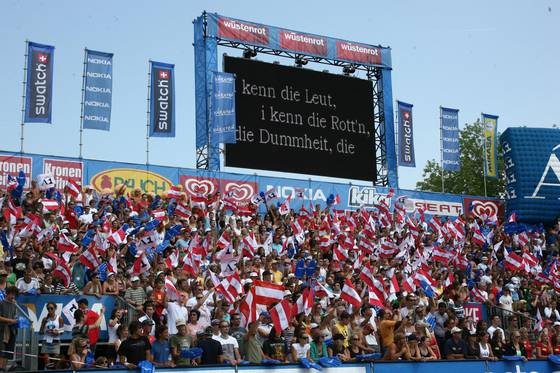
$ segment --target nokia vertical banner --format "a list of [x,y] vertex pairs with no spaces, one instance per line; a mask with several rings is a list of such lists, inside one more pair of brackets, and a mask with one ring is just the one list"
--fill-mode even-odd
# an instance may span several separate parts
[[53,77],[54,47],[30,42],[28,42],[27,51],[26,93],[24,122],[29,123],[51,123],[52,115],[52,95]]
[[113,54],[89,50],[86,50],[85,57],[84,95],[83,110],[83,128],[109,131],[111,115],[112,99]]
[[442,151],[442,162],[443,170],[452,172],[456,172],[460,170],[460,156],[459,133],[459,129],[458,114],[459,110],[441,107],[441,129]]
[[399,166],[408,167],[415,167],[415,157],[414,148],[413,131],[412,104],[397,101],[398,111],[398,125],[399,147]]
[[151,80],[150,99],[150,128],[149,137],[175,137],[175,133],[174,74],[174,65],[152,61],[150,63]]
[[236,143],[236,123],[235,100],[235,75],[222,72],[213,72],[213,87],[211,105],[211,144],[226,143]]

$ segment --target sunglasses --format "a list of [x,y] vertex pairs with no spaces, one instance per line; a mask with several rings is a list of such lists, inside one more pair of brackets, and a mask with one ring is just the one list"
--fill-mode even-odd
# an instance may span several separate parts
[[55,310],[55,308],[53,307],[47,307],[47,310],[52,311],[50,310]]

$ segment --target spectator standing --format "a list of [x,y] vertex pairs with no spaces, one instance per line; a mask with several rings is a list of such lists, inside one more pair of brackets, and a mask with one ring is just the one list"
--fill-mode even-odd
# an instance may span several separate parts
[[220,331],[220,335],[211,337],[221,343],[223,351],[224,359],[233,365],[237,365],[241,360],[239,350],[239,346],[236,339],[229,335],[229,323],[226,321],[221,321],[219,325]]
[[5,370],[8,359],[13,359],[13,357],[15,346],[15,341],[17,333],[17,325],[18,321],[16,315],[17,311],[16,304],[16,297],[18,294],[18,289],[10,285],[6,290],[6,296],[4,300],[0,301],[0,370]]
[[197,335],[197,346],[203,350],[202,355],[200,359],[202,365],[221,364],[223,363],[224,359],[223,351],[221,343],[216,340],[212,338],[212,327],[207,327],[204,332]]
[[169,336],[168,329],[165,325],[161,325],[156,328],[155,338],[157,339],[152,343],[151,351],[153,358],[153,362],[156,367],[174,367],[175,363],[173,362],[171,354]]
[[140,278],[136,275],[131,277],[130,281],[132,286],[126,289],[124,298],[128,303],[134,307],[139,311],[142,311],[142,308],[147,299],[146,293],[144,289],[140,285]]
[[51,363],[50,358],[52,357],[57,358],[60,354],[60,336],[63,332],[64,323],[62,317],[56,314],[56,304],[50,301],[47,305],[47,314],[41,321],[40,332],[43,336],[41,351],[45,364],[46,369],[51,369],[55,367],[56,363]]
[[133,321],[129,326],[129,337],[121,343],[118,352],[120,362],[130,369],[134,369],[138,367],[139,362],[146,360],[152,362],[151,347],[148,341],[141,334],[142,330],[141,323],[137,321]]
[[191,360],[182,356],[182,354],[193,346],[193,340],[192,336],[187,333],[187,329],[185,320],[181,319],[177,320],[175,325],[178,331],[176,335],[171,336],[170,341],[171,354],[174,362],[176,366],[191,366]]

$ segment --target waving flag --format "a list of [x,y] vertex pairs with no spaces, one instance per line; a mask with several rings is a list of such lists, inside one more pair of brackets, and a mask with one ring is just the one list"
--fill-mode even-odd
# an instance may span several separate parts
[[60,233],[59,240],[57,245],[57,249],[62,252],[65,252],[76,253],[79,251],[80,247],[68,238],[64,233]]
[[274,325],[276,331],[280,332],[286,329],[290,326],[291,316],[291,305],[288,299],[284,299],[280,302],[270,310],[270,315]]
[[91,247],[86,250],[80,255],[79,260],[82,264],[88,268],[93,271],[94,270],[100,266],[101,262],[98,257],[96,250]]
[[306,315],[310,315],[313,305],[313,292],[309,290],[310,289],[306,287],[300,296],[292,307],[292,314],[297,315],[301,313],[305,313]]
[[253,282],[253,287],[255,290],[255,298],[256,304],[269,305],[282,300],[284,297],[285,286],[264,282],[264,281],[257,280]]
[[292,197],[291,193],[286,200],[281,204],[278,210],[279,214],[282,216],[289,214],[290,210],[290,201]]
[[58,277],[56,278],[62,279],[61,280],[65,287],[68,287],[72,279],[72,275],[71,271],[63,260],[59,260],[55,269],[53,272],[53,277]]
[[189,207],[188,206],[181,203],[177,203],[177,206],[175,210],[174,209],[174,214],[175,214],[183,218],[188,219],[192,216],[192,213]]
[[216,246],[222,249],[229,247],[231,244],[231,240],[227,232],[228,231],[224,231],[218,240],[216,244]]
[[362,301],[361,298],[358,293],[349,279],[345,279],[344,285],[342,289],[340,297],[344,300],[346,301],[354,307],[354,309],[358,309],[361,305]]
[[423,270],[417,270],[419,271],[415,274],[415,278],[420,286],[424,291],[426,295],[427,296],[431,298],[435,297],[436,293],[436,283],[433,279],[428,273]]
[[124,243],[126,243],[126,239],[127,235],[126,232],[128,229],[128,224],[123,224],[119,229],[111,234],[107,239],[109,242],[118,247],[120,245]]
[[81,189],[78,183],[71,179],[68,179],[66,185],[68,193],[75,198],[77,198],[81,193]]
[[517,254],[513,252],[507,253],[507,250],[504,249],[504,254],[505,262],[504,264],[506,269],[513,271],[517,271],[522,270],[524,266],[523,263],[523,258],[521,257]]

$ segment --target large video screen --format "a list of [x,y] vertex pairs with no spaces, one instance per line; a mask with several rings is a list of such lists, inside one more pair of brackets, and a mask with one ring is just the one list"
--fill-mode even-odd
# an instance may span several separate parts
[[236,74],[236,88],[237,144],[226,144],[225,166],[325,176],[372,181],[376,179],[374,141],[372,85],[371,81],[305,69],[224,56],[224,71]]

